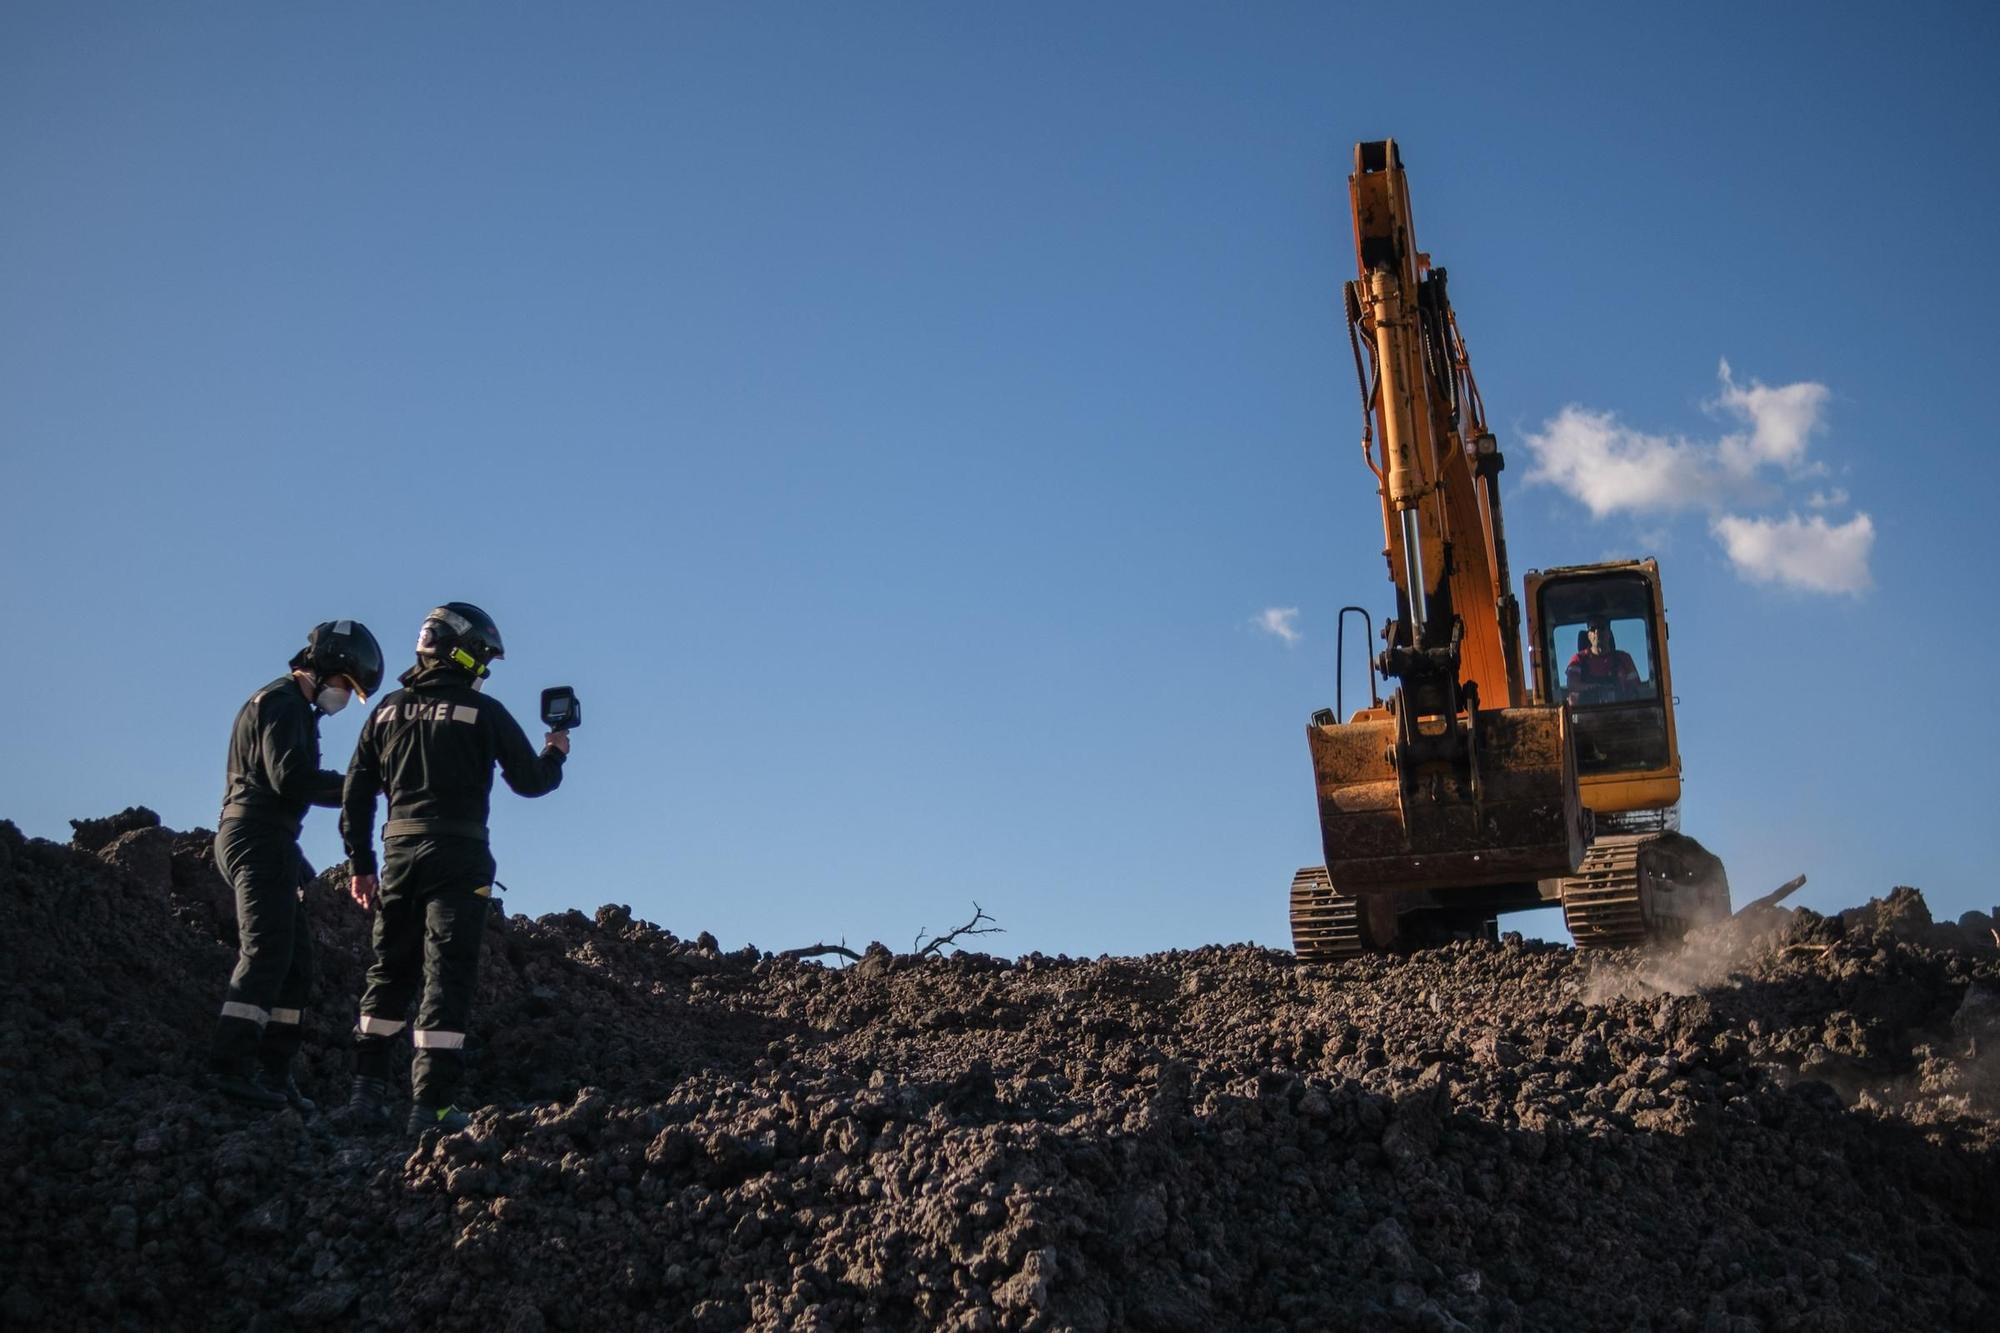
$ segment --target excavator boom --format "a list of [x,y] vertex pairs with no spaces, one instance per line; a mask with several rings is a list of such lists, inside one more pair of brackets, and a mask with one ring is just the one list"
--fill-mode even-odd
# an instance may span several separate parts
[[1497,476],[1504,464],[1483,412],[1448,296],[1446,273],[1416,247],[1406,179],[1394,141],[1358,144],[1351,188],[1359,277],[1346,288],[1346,309],[1364,396],[1364,454],[1382,505],[1385,551],[1397,612],[1385,625],[1379,667],[1394,687],[1385,707],[1364,709],[1347,719],[1317,714],[1307,729],[1317,785],[1328,892],[1359,900],[1360,931],[1374,947],[1388,947],[1397,937],[1398,895],[1489,890],[1518,895],[1543,878],[1568,874],[1578,866],[1588,842],[1566,709],[1530,701],[1519,649],[1519,610],[1509,585]]

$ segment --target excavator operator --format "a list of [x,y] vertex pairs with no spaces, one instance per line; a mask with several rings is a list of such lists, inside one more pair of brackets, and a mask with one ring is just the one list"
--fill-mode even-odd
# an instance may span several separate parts
[[1594,616],[1578,636],[1578,649],[1566,667],[1566,697],[1571,704],[1609,703],[1638,698],[1644,694],[1644,684],[1630,655],[1617,648],[1608,618]]

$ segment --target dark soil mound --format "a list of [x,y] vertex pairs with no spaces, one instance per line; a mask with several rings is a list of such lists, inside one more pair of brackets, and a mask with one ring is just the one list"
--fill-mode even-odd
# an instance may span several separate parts
[[[474,1086],[492,1104],[466,1133],[421,1142],[342,1138],[319,1119],[241,1114],[202,1091],[196,1072],[233,950],[232,908],[202,833],[175,834],[138,809],[79,825],[72,847],[27,840],[0,821],[0,1174],[0,1322],[12,1327],[913,1329],[1975,1329],[2000,1325],[2000,956],[1975,927],[1934,924],[1913,890],[1840,917],[1767,910],[1666,955],[1581,956],[1553,945],[1461,945],[1400,959],[1317,966],[1246,946],[1104,960],[889,957],[839,971],[683,941],[618,909],[494,923],[485,954]],[[308,890],[322,967],[303,1084],[324,1102],[341,1098],[366,925],[328,876]]]

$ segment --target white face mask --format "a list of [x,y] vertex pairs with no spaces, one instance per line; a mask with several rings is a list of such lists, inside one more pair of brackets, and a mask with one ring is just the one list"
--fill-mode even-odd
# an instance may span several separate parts
[[330,716],[343,710],[350,701],[351,693],[347,688],[337,685],[329,684],[322,687],[315,698],[315,705],[322,714]]

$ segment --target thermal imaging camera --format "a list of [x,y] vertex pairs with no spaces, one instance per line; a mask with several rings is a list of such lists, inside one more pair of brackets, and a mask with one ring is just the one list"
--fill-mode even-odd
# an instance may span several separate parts
[[541,697],[541,718],[546,727],[553,731],[567,731],[575,728],[581,724],[581,710],[580,701],[571,686],[555,686],[543,690]]

